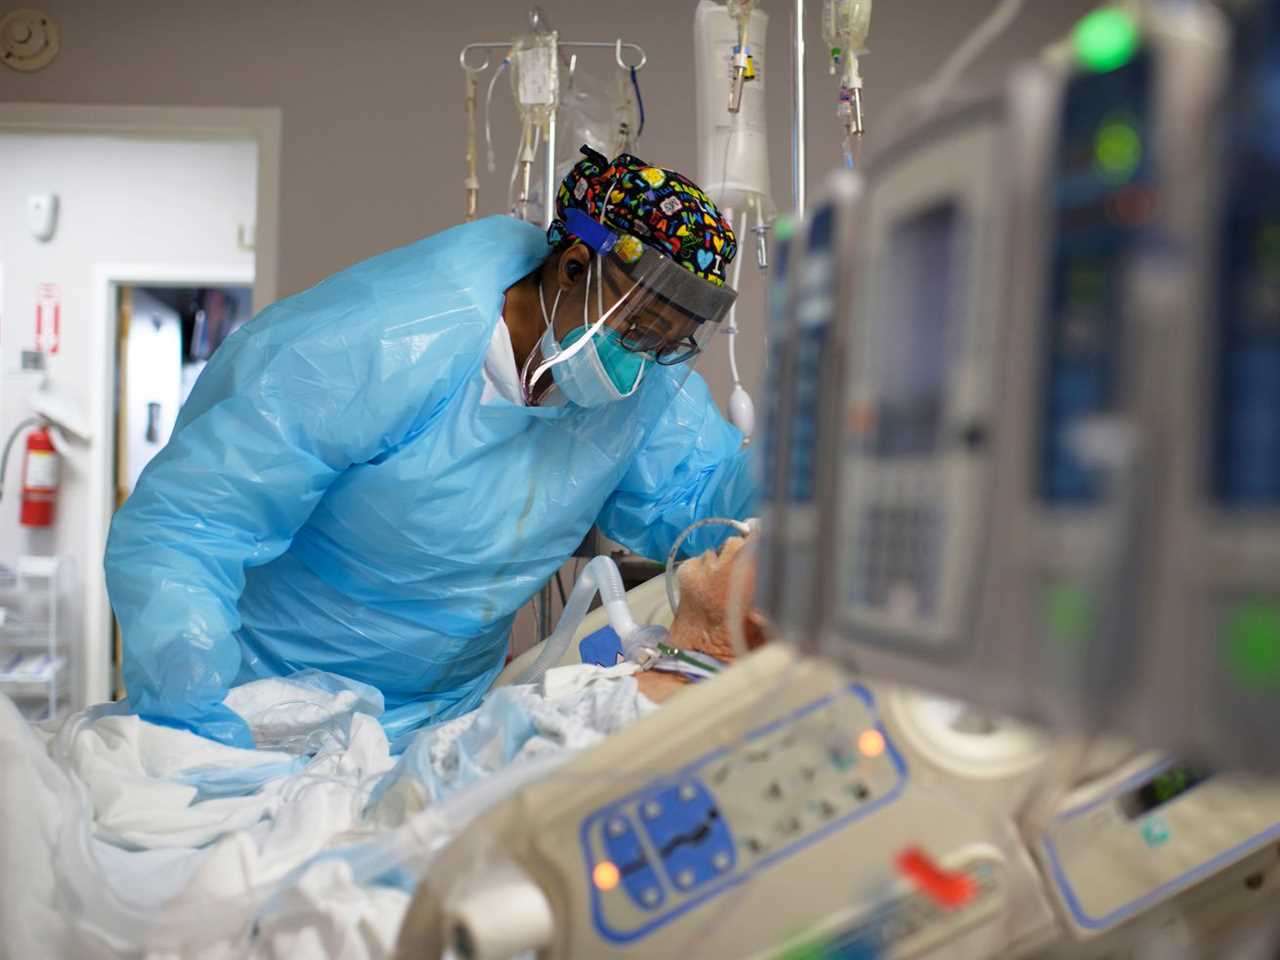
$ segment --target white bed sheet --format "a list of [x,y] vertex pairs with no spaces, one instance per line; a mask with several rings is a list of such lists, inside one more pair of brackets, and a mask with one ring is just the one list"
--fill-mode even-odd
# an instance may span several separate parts
[[0,957],[334,957],[353,960],[390,956],[415,874],[397,877],[382,871],[414,845],[417,869],[473,816],[515,789],[654,708],[625,671],[579,666],[551,670],[542,686],[497,689],[476,712],[420,734],[397,761],[375,716],[381,705],[363,691],[271,680],[236,688],[227,703],[248,719],[257,739],[285,749],[243,751],[127,716],[76,715],[50,737],[28,726],[7,697],[0,701]]

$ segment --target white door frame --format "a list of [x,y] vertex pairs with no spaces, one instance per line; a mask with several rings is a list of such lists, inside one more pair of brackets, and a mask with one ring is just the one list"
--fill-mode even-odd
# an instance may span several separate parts
[[0,132],[52,133],[117,136],[173,140],[254,140],[258,149],[254,298],[254,311],[260,310],[277,299],[282,111],[278,108],[108,106],[40,103],[0,103]]
[[169,263],[99,263],[93,269],[94,363],[90,396],[94,406],[88,416],[94,433],[88,449],[89,476],[101,479],[91,487],[85,524],[87,559],[83,573],[84,667],[80,675],[80,694],[88,704],[109,698],[111,691],[112,620],[101,563],[115,500],[115,477],[111,462],[115,449],[114,401],[115,343],[117,337],[116,288],[122,284],[178,286],[252,285],[255,313],[277,298],[282,112],[276,108],[165,107],[24,103],[0,103],[0,132],[17,133],[100,135],[172,140],[253,140],[257,146],[257,199],[254,267]]

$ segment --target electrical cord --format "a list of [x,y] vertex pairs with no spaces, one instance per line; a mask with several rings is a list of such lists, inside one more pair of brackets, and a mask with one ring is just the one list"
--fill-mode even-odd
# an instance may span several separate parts
[[893,103],[885,114],[910,113],[919,107],[921,118],[926,117],[939,107],[949,91],[978,57],[1011,26],[1026,5],[1026,0],[1002,0],[992,13],[961,42],[929,81],[904,95]]
[[633,87],[636,97],[638,112],[638,127],[636,135],[637,144],[643,132],[645,124],[645,110],[638,80],[638,69],[634,66],[630,66],[630,75]]

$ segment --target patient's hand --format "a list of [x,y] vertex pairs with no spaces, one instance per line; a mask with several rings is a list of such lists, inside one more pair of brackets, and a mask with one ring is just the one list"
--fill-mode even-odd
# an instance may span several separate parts
[[[726,541],[719,552],[709,551],[685,563],[679,570],[680,601],[671,629],[671,643],[678,648],[706,653],[729,663],[736,657],[728,626],[728,602],[735,564],[746,542],[740,536]],[[765,643],[764,618],[753,609],[755,560],[753,556],[746,556],[740,561],[746,567],[737,573],[742,608],[747,612],[743,622],[743,635],[747,648],[752,650]],[[646,671],[637,675],[641,691],[656,702],[663,702],[688,683],[678,675]]]

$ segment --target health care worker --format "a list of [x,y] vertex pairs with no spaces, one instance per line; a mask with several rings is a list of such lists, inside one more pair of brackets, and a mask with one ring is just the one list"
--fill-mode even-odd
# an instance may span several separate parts
[[[154,458],[112,524],[105,563],[111,601],[122,631],[128,707],[146,718],[245,747],[253,743],[245,721],[222,703],[229,686],[314,669],[378,688],[385,702],[384,725],[392,738],[473,709],[501,671],[514,615],[573,553],[593,524],[632,551],[663,558],[682,529],[703,516],[748,517],[755,489],[743,436],[723,419],[691,364],[737,296],[725,286],[725,268],[737,252],[734,234],[711,200],[689,179],[623,154],[612,161],[583,147],[584,155],[558,188],[557,219],[548,233],[505,216],[462,225],[359,264],[265,310],[222,345],[196,384],[167,446]],[[685,543],[688,554],[712,548],[723,535],[705,528]]]

